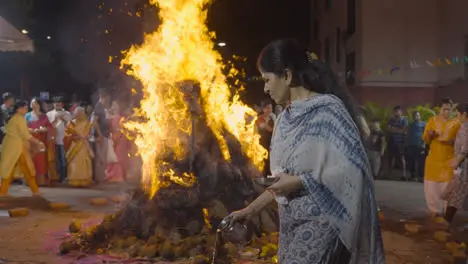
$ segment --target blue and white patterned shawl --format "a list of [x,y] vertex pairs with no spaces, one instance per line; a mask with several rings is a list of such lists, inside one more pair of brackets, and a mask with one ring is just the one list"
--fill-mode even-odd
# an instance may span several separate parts
[[[319,247],[310,245],[320,243],[322,252],[328,250],[323,245],[332,236],[337,236],[351,253],[351,263],[385,263],[384,254],[369,162],[356,125],[340,99],[331,95],[318,95],[306,100],[295,101],[279,116],[275,125],[271,147],[271,168],[273,173],[281,171],[301,177],[306,195],[289,199],[287,204],[279,204],[281,226],[280,231],[280,246],[279,255],[289,255],[282,261],[289,263],[313,263],[320,256],[320,252],[313,253]],[[293,254],[284,253],[288,251],[297,251]],[[290,233],[302,233],[301,237]],[[296,260],[285,260],[290,256]],[[328,232],[324,226],[330,226]],[[295,257],[302,254],[302,259]]]

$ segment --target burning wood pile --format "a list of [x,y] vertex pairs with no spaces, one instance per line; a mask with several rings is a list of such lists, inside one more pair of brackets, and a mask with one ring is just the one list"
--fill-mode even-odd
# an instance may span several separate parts
[[[232,93],[227,81],[227,77],[235,79],[237,72],[232,69],[226,77],[223,73],[224,66],[220,54],[214,50],[213,33],[209,32],[205,24],[207,15],[206,7],[210,0],[150,0],[151,4],[157,6],[161,23],[157,32],[147,35],[142,46],[135,46],[124,52],[125,57],[121,64],[128,74],[141,82],[143,95],[135,120],[122,125],[133,136],[142,160],[142,187],[134,192],[130,201],[118,212],[105,218],[102,223],[88,230],[81,230],[76,222],[70,225],[70,231],[76,235],[61,245],[61,253],[77,250],[94,253],[107,252],[126,253],[134,257],[174,259],[192,257],[202,264],[211,253],[215,242],[216,226],[230,212],[244,207],[264,190],[252,183],[252,178],[259,177],[267,152],[260,144],[252,119],[257,113],[239,100],[239,96]],[[252,231],[258,235],[278,229],[274,210],[266,210],[254,222]],[[273,235],[251,243],[258,249],[249,251],[251,255],[270,258],[274,252],[277,236]],[[226,253],[237,251],[236,246],[228,246]],[[261,248],[261,244],[269,244],[268,248]]]
[[[176,162],[172,160],[171,165],[177,164],[178,174],[187,175],[190,168],[197,181],[193,186],[173,184],[163,187],[150,199],[144,189],[135,190],[129,202],[119,211],[114,214],[106,216],[100,224],[86,230],[81,230],[80,224],[76,222],[70,224],[69,231],[74,234],[60,246],[62,255],[74,250],[90,253],[100,253],[124,255],[135,258],[173,260],[190,258],[196,263],[208,263],[215,246],[217,226],[228,213],[242,208],[259,194],[262,190],[252,183],[251,174],[258,175],[258,171],[250,164],[250,160],[242,157],[241,148],[236,144],[228,144],[232,153],[238,158],[228,163],[223,159],[214,137],[207,126],[198,123],[196,134],[204,134],[202,147],[196,148],[192,167],[190,163],[190,154],[185,161]],[[259,239],[254,239],[250,244],[251,248],[243,252],[245,258],[272,258],[276,252],[277,234],[263,236]],[[254,235],[258,236],[275,230],[277,226],[275,210],[266,210],[253,224]],[[220,261],[238,256],[238,249],[236,245],[229,244],[223,245]]]

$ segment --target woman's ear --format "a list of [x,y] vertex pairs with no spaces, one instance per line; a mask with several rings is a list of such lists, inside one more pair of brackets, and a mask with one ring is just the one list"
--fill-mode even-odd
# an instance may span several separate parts
[[285,72],[284,77],[284,81],[286,82],[287,86],[290,86],[292,81],[292,74],[291,70],[287,69]]

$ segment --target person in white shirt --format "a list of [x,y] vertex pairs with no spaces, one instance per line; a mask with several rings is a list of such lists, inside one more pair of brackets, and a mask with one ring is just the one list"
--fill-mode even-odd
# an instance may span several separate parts
[[72,120],[72,115],[62,107],[64,106],[63,102],[63,97],[55,97],[54,100],[54,110],[48,112],[47,115],[48,118],[55,128],[56,136],[55,135],[56,143],[56,161],[58,169],[58,172],[60,176],[60,181],[63,182],[66,180],[66,159],[65,155],[64,142],[63,142],[65,134],[65,129],[68,122]]

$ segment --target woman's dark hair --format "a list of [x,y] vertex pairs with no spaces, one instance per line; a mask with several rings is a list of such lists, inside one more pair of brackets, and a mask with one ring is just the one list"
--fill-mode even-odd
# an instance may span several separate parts
[[458,112],[463,113],[467,113],[468,115],[468,103],[464,102],[466,103],[461,103],[457,104],[456,109]]
[[441,99],[441,100],[439,104],[439,106],[444,106],[442,105],[447,104],[451,106],[453,105],[453,101],[449,98],[445,98]]
[[8,123],[8,122],[12,117],[18,110],[19,109],[24,107],[28,107],[28,102],[23,100],[17,100],[14,105],[13,111],[10,113],[6,120],[6,123]]
[[13,94],[7,92],[2,95],[2,100],[4,104],[6,101],[14,98]]
[[28,107],[28,102],[24,100],[17,100],[15,103],[13,110],[13,113],[16,113],[18,109],[25,107]]
[[291,87],[302,86],[306,89],[315,92],[323,94],[330,94],[339,98],[344,104],[347,110],[358,127],[361,137],[365,136],[363,128],[364,125],[359,117],[363,113],[360,113],[352,97],[345,88],[339,85],[337,78],[330,68],[323,61],[312,58],[311,54],[295,40],[291,39],[281,39],[269,43],[261,52],[257,61],[257,66],[261,71],[273,73],[278,76],[284,76],[289,69],[292,76]]
[[31,99],[31,103],[30,106],[32,110],[32,102],[34,101],[39,104],[39,108],[41,113],[45,113],[44,112],[42,101],[37,97],[35,97]]

